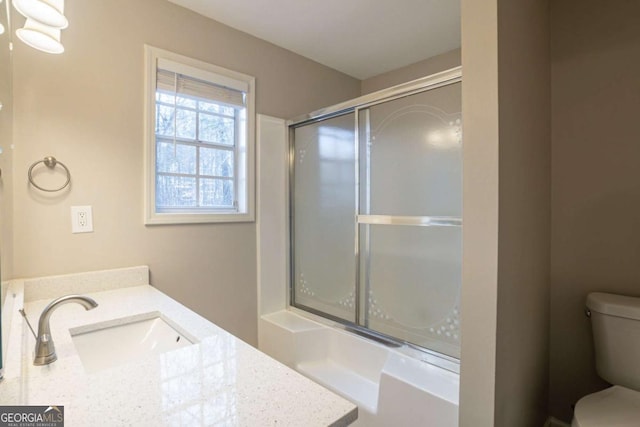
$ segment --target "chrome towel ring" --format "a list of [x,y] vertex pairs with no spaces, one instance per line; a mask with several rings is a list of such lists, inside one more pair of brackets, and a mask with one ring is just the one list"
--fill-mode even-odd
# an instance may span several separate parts
[[[37,161],[33,163],[30,167],[28,171],[28,177],[29,181],[33,186],[42,191],[49,192],[55,192],[59,191],[63,189],[69,185],[71,179],[71,175],[69,169],[61,162],[56,160],[56,158],[52,156],[48,156],[41,160]],[[51,169],[52,169],[59,165],[65,170],[66,174],[66,182],[61,186],[59,188],[51,189],[44,188],[35,183],[32,174],[34,167],[41,163],[44,163],[44,165]]]

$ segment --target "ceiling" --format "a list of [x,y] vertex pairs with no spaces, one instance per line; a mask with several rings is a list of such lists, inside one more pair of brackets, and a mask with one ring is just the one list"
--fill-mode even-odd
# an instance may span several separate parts
[[299,54],[361,80],[414,63],[419,61],[460,47],[460,0],[243,0],[168,0],[205,16]]

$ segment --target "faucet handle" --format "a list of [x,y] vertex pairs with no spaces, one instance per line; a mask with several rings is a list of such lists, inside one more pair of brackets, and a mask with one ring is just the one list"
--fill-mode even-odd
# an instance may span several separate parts
[[39,366],[46,365],[51,363],[57,360],[57,356],[54,343],[50,334],[44,334],[37,337],[35,350],[34,365]]

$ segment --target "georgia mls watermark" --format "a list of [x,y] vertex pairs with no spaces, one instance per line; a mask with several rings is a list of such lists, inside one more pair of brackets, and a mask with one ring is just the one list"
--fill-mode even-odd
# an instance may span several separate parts
[[64,427],[64,406],[0,406],[0,427]]

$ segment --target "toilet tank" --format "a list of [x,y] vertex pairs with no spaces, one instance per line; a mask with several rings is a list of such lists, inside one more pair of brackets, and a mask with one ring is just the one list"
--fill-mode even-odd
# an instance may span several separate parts
[[590,311],[595,350],[596,368],[598,375],[609,383],[626,387],[636,390],[640,390],[640,298],[604,293],[592,293],[587,296],[586,306]]

